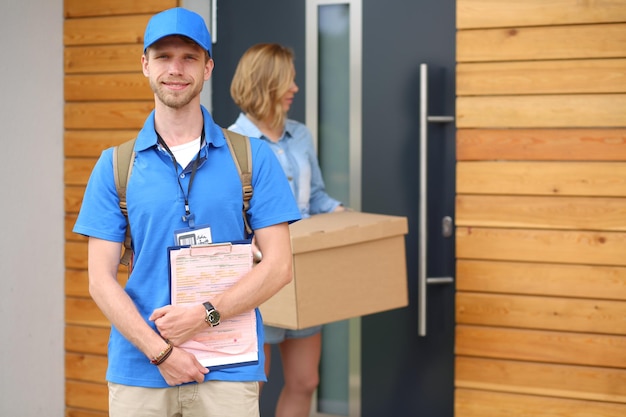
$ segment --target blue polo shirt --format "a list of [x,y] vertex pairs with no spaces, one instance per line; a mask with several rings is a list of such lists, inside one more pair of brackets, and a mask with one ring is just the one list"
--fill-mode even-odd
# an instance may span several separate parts
[[[154,309],[170,304],[167,248],[174,245],[174,231],[188,227],[181,217],[185,214],[185,194],[197,226],[210,225],[213,243],[241,240],[244,236],[241,182],[234,162],[219,126],[215,124],[207,110],[203,107],[205,143],[200,152],[200,160],[190,191],[188,188],[193,160],[185,170],[178,166],[178,180],[170,155],[158,145],[154,125],[154,111],[147,119],[137,138],[135,146],[136,156],[132,173],[127,186],[127,204],[133,239],[134,258],[133,269],[125,288],[146,321],[152,326],[148,318]],[[273,153],[264,141],[251,138],[251,147],[253,164],[252,181],[254,192],[248,212],[250,224],[253,230],[300,219],[300,213],[282,169]],[[84,196],[82,205],[73,232],[115,242],[124,242],[126,221],[119,207],[119,201],[115,187],[112,160],[113,149],[109,148],[102,153],[91,174]],[[120,384],[148,387],[168,387],[158,369],[113,327],[109,342],[107,380]],[[260,359],[258,364],[211,370],[204,380],[256,381],[265,380],[263,365],[262,324],[260,313],[256,308]]]

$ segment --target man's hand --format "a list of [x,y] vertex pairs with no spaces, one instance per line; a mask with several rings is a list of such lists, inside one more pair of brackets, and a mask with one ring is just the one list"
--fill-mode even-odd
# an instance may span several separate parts
[[171,355],[162,363],[158,367],[161,374],[169,386],[174,386],[193,381],[201,384],[204,380],[204,376],[209,372],[208,368],[202,366],[195,357],[194,355],[180,348],[174,347]]
[[176,306],[168,305],[154,310],[149,319],[154,322],[160,334],[163,338],[168,340],[175,346],[179,346],[186,341],[189,340],[200,331],[208,326],[204,320],[205,314],[205,310],[204,305],[200,304],[195,306]]

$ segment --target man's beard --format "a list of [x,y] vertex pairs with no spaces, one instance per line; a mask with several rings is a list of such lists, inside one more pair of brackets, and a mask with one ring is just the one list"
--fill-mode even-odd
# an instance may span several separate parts
[[161,102],[167,106],[174,109],[179,109],[184,107],[192,101],[202,90],[202,84],[197,85],[192,89],[179,92],[168,90],[158,81],[150,80],[150,85],[153,91]]

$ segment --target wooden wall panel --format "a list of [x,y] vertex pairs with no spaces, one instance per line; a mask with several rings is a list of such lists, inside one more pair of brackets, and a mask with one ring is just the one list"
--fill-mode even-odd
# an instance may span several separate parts
[[70,380],[66,380],[65,393],[66,391],[66,406],[99,411],[108,411],[108,389],[106,383],[94,383]]
[[143,48],[142,44],[132,44],[128,45],[115,45],[66,47],[64,53],[64,66],[65,74],[92,73],[102,74],[120,72],[134,72],[141,71],[141,56]]
[[626,405],[621,404],[592,401],[577,400],[528,395],[524,395],[467,389],[457,389],[454,410],[455,417],[535,417],[539,416],[544,417],[622,417],[626,414]]
[[458,161],[481,160],[576,161],[626,161],[626,129],[459,129],[457,133],[457,141],[456,155]]
[[145,14],[143,15],[111,16],[97,17],[90,17],[78,19],[66,19],[64,27],[64,44],[67,46],[75,46],[111,44],[132,44],[143,43],[143,34],[151,14]]
[[64,93],[66,101],[92,101],[115,100],[153,100],[153,93],[146,78],[141,72],[129,74],[125,73],[117,74],[79,74],[66,76],[64,80]]
[[107,327],[108,328],[110,324],[93,300],[87,298],[67,297],[66,302],[65,320],[67,324],[91,326]]
[[65,275],[65,296],[86,297],[84,298],[90,297],[88,285],[88,276],[87,271],[82,269],[78,270],[72,269],[67,269]]
[[626,3],[620,0],[595,0],[591,1],[569,0],[532,0],[514,1],[480,0],[457,0],[457,29],[477,28],[528,26],[591,23],[622,22],[626,21]]
[[64,204],[66,213],[78,213],[82,200],[85,188],[84,186],[65,186],[65,202]]
[[599,265],[575,264],[538,263],[459,259],[456,265],[456,285],[458,291],[538,295],[600,299],[609,299],[626,301],[626,267]]
[[65,225],[65,239],[68,241],[75,241],[79,242],[83,241],[87,241],[87,237],[77,234],[73,232],[73,227],[75,222],[77,218],[77,214],[67,214],[65,217],[64,227]]
[[463,388],[483,389],[493,391],[529,394],[544,396],[613,402],[626,403],[626,370],[619,368],[606,368],[565,365],[464,357],[457,357],[455,371],[457,386]]
[[138,130],[142,128],[146,117],[154,108],[154,101],[117,101],[115,102],[67,102],[65,106],[64,121],[66,129],[130,129],[134,128]]
[[105,417],[109,416],[108,411],[98,411],[82,409],[67,408],[65,413],[65,417]]
[[104,16],[128,14],[136,14],[155,13],[173,7],[177,7],[177,0],[151,0],[149,1],[141,0],[64,0],[65,18],[97,16]]
[[510,61],[531,60],[617,58],[624,57],[624,46],[626,42],[626,23],[617,23],[613,24],[534,27],[512,27],[493,29],[480,29],[457,31],[457,62],[465,62]]
[[626,2],[613,0],[582,1],[570,0],[457,0],[457,129],[456,266],[457,311],[455,417],[513,417],[616,416],[626,413],[626,356],[624,352],[626,324],[626,47]]
[[620,197],[626,197],[626,161],[607,163],[585,162],[570,162],[566,163],[552,162],[504,162],[479,161],[475,162],[461,162],[457,163],[456,179],[457,183],[457,193],[466,194],[550,195],[555,196]]
[[115,146],[133,138],[137,135],[138,129],[129,129],[127,130],[66,130],[64,137],[65,157],[99,157],[102,151],[110,147]]
[[110,327],[97,327],[78,325],[70,325],[66,326],[65,339],[66,352],[71,352],[95,354],[103,355],[107,353],[107,344],[109,337]]
[[522,229],[488,228],[467,227],[457,227],[456,235],[457,243],[457,258],[467,259],[499,260],[533,262],[548,262],[575,264],[626,266],[626,233],[573,231]]
[[66,268],[73,269],[87,269],[87,241],[83,242],[66,242],[65,249],[65,262]]
[[458,65],[456,70],[457,80],[457,95],[463,96],[474,95],[514,95],[565,94],[622,93],[626,92],[626,59],[599,59],[595,60],[570,60],[560,61],[556,60],[538,61],[473,63],[462,63]]
[[458,97],[456,103],[457,128],[573,128],[582,127],[586,128],[609,127],[619,128],[626,125],[626,94],[591,94],[587,95],[562,95],[472,96]]
[[106,355],[88,355],[81,353],[67,353],[65,357],[65,372],[66,378],[83,381],[92,382],[101,382],[105,380],[107,363],[107,359]]
[[621,336],[598,334],[592,335],[570,332],[520,329],[466,325],[458,325],[456,329],[456,346],[455,351],[456,355],[479,356],[500,359],[509,359],[525,361],[608,367],[626,367],[626,336]]
[[80,208],[83,198],[83,194],[85,191],[85,187],[75,186],[65,186],[65,209],[66,213],[77,213]]
[[[621,335],[626,335],[626,303],[620,301],[579,299],[558,297],[549,297],[472,293],[458,292],[456,299],[456,319],[458,324],[471,324],[476,325],[563,331]],[[622,360],[622,365],[626,366],[626,357]]]
[[626,198],[601,198],[536,196],[484,195],[458,195],[456,199],[456,226],[502,227],[521,228],[559,229],[576,230],[576,229],[606,231],[626,231]]
[[97,161],[95,158],[74,158],[66,160],[64,172],[65,170],[66,185],[86,185],[92,170]]

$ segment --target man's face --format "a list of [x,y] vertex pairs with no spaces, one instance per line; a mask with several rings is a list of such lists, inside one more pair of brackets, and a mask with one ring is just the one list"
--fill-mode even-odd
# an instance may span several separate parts
[[185,107],[194,99],[198,99],[205,81],[209,79],[213,68],[213,59],[206,59],[206,53],[203,48],[193,42],[178,36],[168,36],[154,43],[146,51],[146,55],[142,55],[142,66],[144,75],[149,79],[150,85],[158,100],[170,108],[179,109]]

